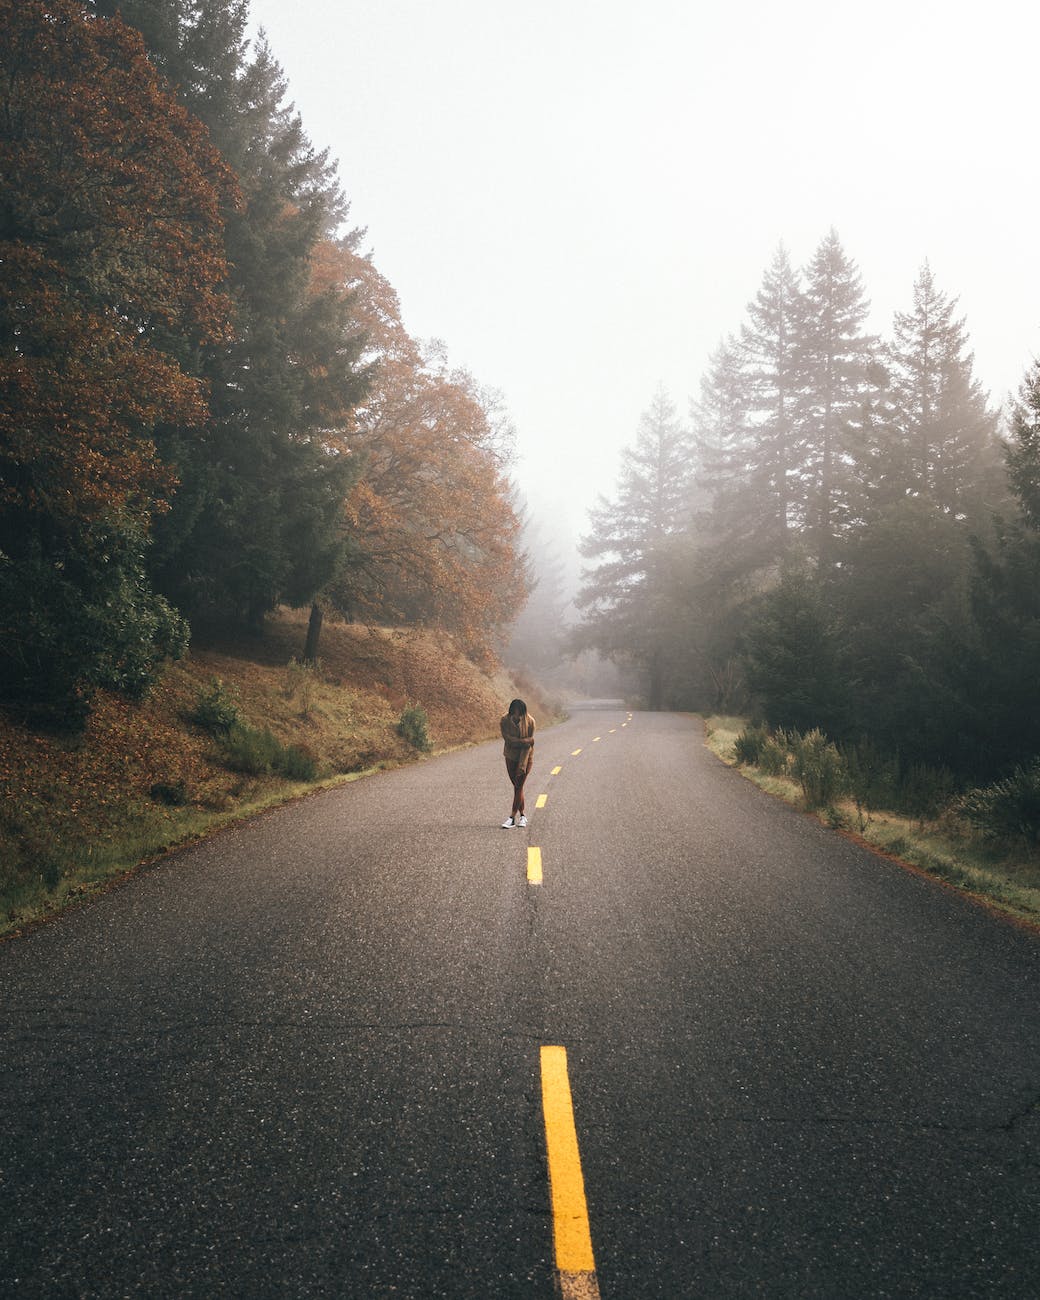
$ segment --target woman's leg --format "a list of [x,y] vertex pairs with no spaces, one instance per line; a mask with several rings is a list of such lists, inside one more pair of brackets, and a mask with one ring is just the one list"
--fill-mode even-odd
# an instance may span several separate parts
[[512,809],[510,815],[514,819],[518,811],[517,805],[516,784],[519,776],[522,780],[522,775],[519,771],[519,762],[515,760],[511,760],[507,758],[506,763],[507,772],[510,782],[513,787],[513,800]]
[[523,815],[525,811],[524,788],[529,770],[518,763],[515,777],[513,782],[514,786],[513,815]]

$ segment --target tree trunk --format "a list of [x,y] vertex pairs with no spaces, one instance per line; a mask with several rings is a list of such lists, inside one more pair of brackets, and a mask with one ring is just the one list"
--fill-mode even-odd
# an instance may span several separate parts
[[303,656],[304,662],[312,663],[317,659],[319,642],[323,621],[323,610],[316,602],[311,608],[305,646]]

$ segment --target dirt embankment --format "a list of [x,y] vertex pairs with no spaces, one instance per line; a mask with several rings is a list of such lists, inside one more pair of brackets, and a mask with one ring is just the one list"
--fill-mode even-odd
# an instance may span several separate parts
[[[403,710],[416,705],[425,711],[434,752],[492,738],[509,699],[521,693],[541,717],[555,712],[530,683],[514,680],[503,670],[484,670],[465,658],[447,635],[413,629],[378,629],[332,624],[324,627],[318,668],[299,663],[306,630],[306,616],[286,611],[273,618],[264,639],[195,647],[188,658],[171,666],[146,701],[136,704],[102,693],[83,735],[74,739],[34,732],[0,717],[0,934],[94,892],[144,859],[217,826],[313,788],[371,770],[417,759],[418,751],[396,731]],[[246,726],[269,730],[283,745],[295,747],[314,763],[315,779],[299,783],[271,773],[233,770],[220,743],[192,720],[201,695],[213,689],[215,680]]]

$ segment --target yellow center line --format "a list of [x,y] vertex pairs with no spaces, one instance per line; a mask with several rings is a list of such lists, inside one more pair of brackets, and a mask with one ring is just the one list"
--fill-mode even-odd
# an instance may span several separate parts
[[609,734],[615,734],[617,729],[615,728],[611,728]]
[[535,806],[537,810],[545,807],[547,801],[548,795],[544,793],[538,796]]
[[602,738],[598,736],[596,738],[595,736],[593,743],[599,742]]
[[543,880],[541,847],[528,846],[527,877],[528,883],[535,884],[541,884]]
[[561,766],[556,766],[551,770],[550,775],[553,776],[557,775],[561,772],[562,768]]
[[555,1261],[564,1300],[599,1300],[599,1294],[567,1066],[566,1049],[561,1046],[541,1046],[542,1096],[554,1231]]
[[572,751],[572,756],[576,756],[580,754],[582,750],[583,749],[579,748],[574,751]]

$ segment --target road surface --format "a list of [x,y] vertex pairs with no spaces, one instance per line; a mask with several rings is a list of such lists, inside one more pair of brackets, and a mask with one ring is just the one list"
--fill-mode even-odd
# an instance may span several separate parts
[[481,746],[343,787],[258,818],[175,855],[104,898],[0,948],[0,1290],[4,1296],[551,1297],[556,1291],[605,1297],[1040,1297],[1040,939],[854,845],[756,789],[706,751],[696,718],[588,710],[538,736],[525,831],[499,829],[510,803],[500,744]]

